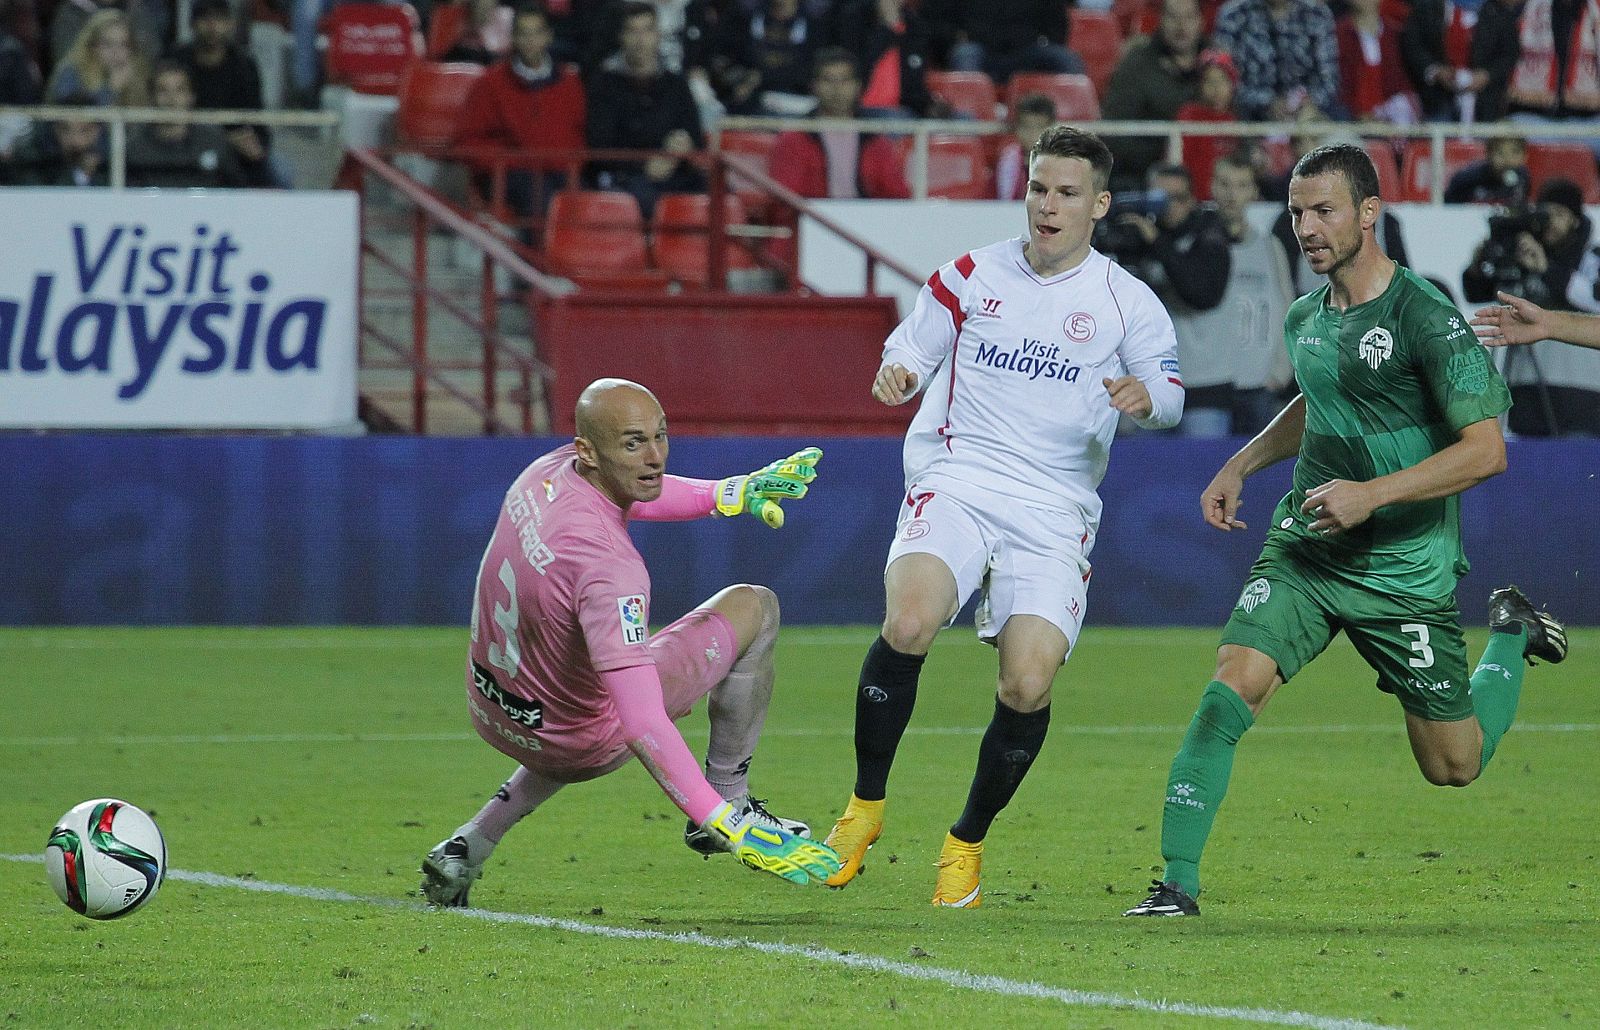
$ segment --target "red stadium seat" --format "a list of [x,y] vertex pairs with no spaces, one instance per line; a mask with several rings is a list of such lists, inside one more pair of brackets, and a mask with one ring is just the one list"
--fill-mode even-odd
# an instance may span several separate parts
[[[768,172],[769,160],[778,135],[775,131],[751,130],[723,130],[720,135],[719,147],[723,153],[736,156],[763,173]],[[746,211],[754,217],[768,208],[770,200],[769,195],[748,178],[730,170],[728,186],[738,197]]]
[[485,73],[485,67],[471,63],[442,63],[430,61],[417,61],[408,68],[400,83],[397,134],[400,143],[431,153],[441,152],[450,146],[473,84]]
[[1072,7],[1069,11],[1070,27],[1069,40],[1071,48],[1083,58],[1088,75],[1098,95],[1104,95],[1109,80],[1121,55],[1124,36],[1114,14],[1109,11],[1101,11]]
[[1079,74],[1019,73],[1013,75],[1007,87],[1006,100],[1007,112],[1014,115],[1017,101],[1021,96],[1035,92],[1047,95],[1055,102],[1057,118],[1062,121],[1091,121],[1100,119],[1100,109],[1095,88],[1088,76]]
[[967,115],[981,121],[992,121],[997,117],[998,95],[995,85],[988,75],[980,71],[928,71],[925,76],[925,84],[930,96],[947,104],[954,113]]
[[1530,142],[1527,149],[1527,163],[1530,175],[1532,192],[1536,195],[1541,185],[1550,178],[1564,178],[1580,186],[1586,204],[1600,204],[1600,180],[1593,151],[1586,144],[1578,142]]
[[[929,197],[953,199],[994,199],[993,159],[984,138],[977,136],[930,134],[928,142],[927,191]],[[911,181],[914,150],[911,138],[906,136],[901,144],[906,153],[906,181]]]
[[[1398,199],[1419,202],[1431,201],[1431,186],[1433,179],[1433,163],[1430,139],[1418,139],[1407,140],[1401,167],[1402,195]],[[1447,138],[1444,142],[1444,168],[1441,174],[1441,184],[1446,184],[1454,173],[1469,164],[1485,158],[1486,150],[1484,143],[1477,139]]]
[[1363,139],[1363,146],[1376,168],[1379,187],[1380,199],[1389,203],[1397,202],[1404,199],[1400,172],[1393,146],[1385,139]]
[[585,286],[630,289],[658,288],[665,285],[668,277],[648,268],[647,247],[642,216],[637,201],[630,193],[609,191],[562,190],[554,194],[548,213],[543,252],[550,269]]
[[[709,222],[710,198],[704,194],[666,194],[659,199],[652,217],[652,251],[655,266],[677,282],[696,287],[705,287],[709,277]],[[727,269],[733,270],[753,269],[757,265],[749,251],[730,238],[724,252]],[[731,194],[724,197],[723,217],[725,226],[745,223],[745,211],[737,197]]]
[[423,52],[417,14],[409,3],[366,2],[362,1],[337,5],[322,22],[329,43],[325,58],[328,84],[342,84],[359,93],[393,95],[397,92],[403,72]]

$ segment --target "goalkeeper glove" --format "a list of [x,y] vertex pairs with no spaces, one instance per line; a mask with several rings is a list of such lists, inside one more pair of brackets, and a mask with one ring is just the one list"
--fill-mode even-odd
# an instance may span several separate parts
[[724,802],[715,809],[702,826],[709,835],[748,867],[773,874],[796,884],[821,883],[840,870],[840,861],[836,853],[824,844],[746,819],[731,804]]
[[809,447],[750,474],[725,478],[716,484],[716,510],[725,517],[748,513],[756,516],[774,530],[784,525],[784,513],[779,504],[781,499],[797,499],[803,497],[816,474],[815,465],[822,455],[820,448]]

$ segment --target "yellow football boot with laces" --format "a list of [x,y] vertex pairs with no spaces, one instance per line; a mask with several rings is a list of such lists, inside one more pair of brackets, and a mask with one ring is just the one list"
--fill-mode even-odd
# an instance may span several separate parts
[[864,860],[868,850],[881,835],[885,800],[864,801],[852,794],[846,809],[833,826],[824,842],[839,855],[841,866],[838,872],[827,878],[826,885],[833,888],[842,888],[864,869]]
[[983,844],[963,842],[947,832],[937,865],[938,873],[932,904],[941,907],[974,908],[981,906],[980,874]]

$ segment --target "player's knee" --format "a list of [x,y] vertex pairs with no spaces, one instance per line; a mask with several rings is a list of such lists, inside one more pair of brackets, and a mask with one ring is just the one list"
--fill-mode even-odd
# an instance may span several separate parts
[[899,610],[888,612],[881,631],[885,642],[893,649],[903,654],[925,654],[941,626],[940,622],[925,613],[912,610]]
[[725,589],[717,600],[717,606],[733,625],[743,654],[759,647],[770,651],[774,645],[780,620],[780,608],[777,596],[770,588],[755,584],[736,584]]
[[1480,772],[1481,760],[1454,760],[1447,758],[1421,764],[1420,769],[1425,779],[1432,785],[1446,787],[1465,787],[1475,781]]
[[1055,670],[1050,670],[1050,674],[1011,674],[1001,677],[998,684],[998,699],[1012,710],[1025,713],[1035,711],[1048,703]]

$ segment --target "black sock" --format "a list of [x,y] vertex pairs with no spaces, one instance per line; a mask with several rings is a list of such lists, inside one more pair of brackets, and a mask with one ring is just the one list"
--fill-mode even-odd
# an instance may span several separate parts
[[1008,804],[1040,750],[1048,729],[1050,710],[1049,705],[1030,713],[1022,713],[1009,708],[997,698],[994,716],[981,742],[976,770],[965,810],[950,831],[957,839],[969,843],[983,841],[994,818]]
[[926,655],[904,654],[893,649],[880,635],[870,647],[862,666],[856,701],[855,746],[858,770],[854,794],[862,800],[881,800],[885,797],[887,777],[898,746],[910,719],[915,703],[918,679]]

